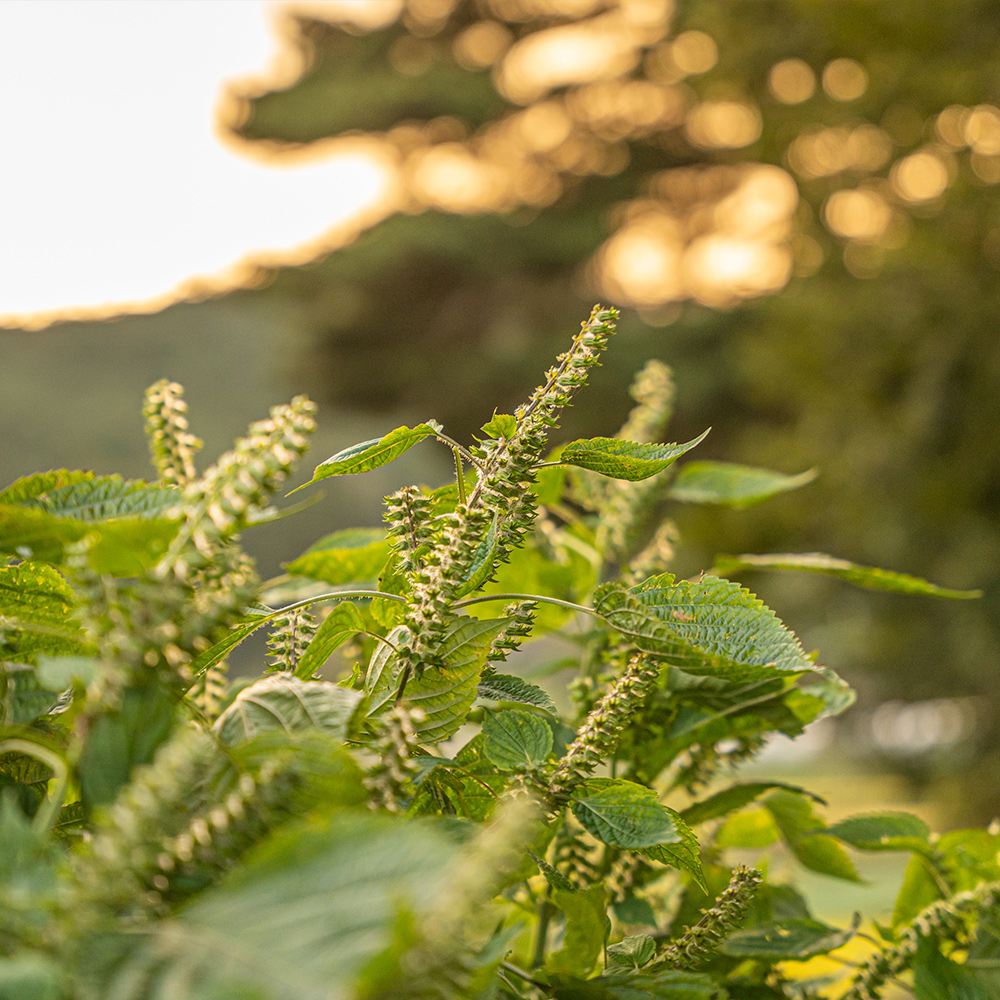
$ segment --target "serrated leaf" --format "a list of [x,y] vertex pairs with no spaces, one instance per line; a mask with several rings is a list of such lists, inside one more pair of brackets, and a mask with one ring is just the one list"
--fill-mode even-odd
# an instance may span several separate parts
[[[221,885],[213,886],[177,915],[152,923],[145,934],[136,936],[122,968],[114,971],[115,983],[132,982],[128,997],[190,996],[189,985],[198,984],[198,998],[266,997],[270,1000],[322,1000],[353,995],[356,976],[392,941],[392,928],[400,905],[425,905],[443,889],[457,849],[435,824],[416,820],[401,824],[382,817],[340,811],[311,824],[298,824],[277,833],[241,863]],[[112,995],[110,987],[94,995]]]
[[627,591],[617,583],[603,586],[595,595],[595,608],[615,629],[632,640],[642,649],[689,673],[719,677],[734,682],[753,681],[789,673],[812,671],[814,665],[793,633],[755,595],[731,582],[707,575],[696,582],[676,582],[671,574],[663,574]]
[[179,487],[148,483],[140,480],[128,481],[117,475],[109,475],[70,483],[23,500],[19,505],[29,509],[38,509],[57,516],[91,523],[122,518],[146,518],[161,514],[179,503],[183,492]]
[[283,567],[291,575],[303,576],[337,585],[377,579],[390,554],[390,548],[384,529],[345,529],[326,536],[318,541],[299,557]]
[[861,850],[876,851],[914,851],[926,853],[932,849],[929,840],[930,831],[926,823],[914,815],[900,812],[884,812],[851,817],[827,828],[825,832]]
[[501,414],[494,412],[490,421],[483,425],[482,430],[488,437],[496,439],[512,437],[516,430],[517,424],[517,420],[515,416],[508,414]]
[[624,849],[636,849],[681,842],[682,837],[678,827],[678,814],[660,803],[654,790],[623,779],[590,779],[579,789],[572,802],[573,814],[585,829],[604,843]]
[[550,956],[546,964],[553,971],[584,976],[591,972],[599,957],[604,943],[606,927],[605,887],[600,883],[585,890],[570,892],[555,890],[552,894],[552,900],[565,916],[566,922],[562,948]]
[[678,970],[662,970],[652,973],[619,971],[607,971],[601,976],[586,980],[559,974],[552,974],[547,977],[550,986],[548,991],[555,1000],[719,1000],[722,995],[712,978],[704,974],[683,972]]
[[698,461],[685,464],[678,473],[670,490],[670,497],[683,502],[724,505],[735,508],[744,508],[754,505],[781,493],[803,486],[816,478],[817,470],[813,469],[796,475],[787,475],[772,471],[733,463],[713,461]]
[[32,474],[20,478],[0,492],[0,505],[19,504],[53,490],[95,478],[95,473],[88,471],[62,469]]
[[[405,699],[414,707],[419,707],[424,713],[424,720],[413,723],[422,743],[436,743],[453,735],[463,723],[474,701],[478,683],[492,639],[501,632],[506,623],[505,619],[480,620],[465,616],[454,616],[437,653],[446,665],[427,668],[421,678],[408,677],[405,689]],[[401,680],[399,661],[392,650],[383,643],[373,656],[365,688],[370,696],[369,716],[374,716],[388,709],[395,697]],[[397,646],[402,634],[395,631],[387,637]]]
[[539,708],[553,715],[557,715],[557,710],[549,695],[541,688],[515,675],[484,672],[477,687],[478,698],[501,702],[514,702]]
[[539,717],[531,713],[517,710],[484,713],[483,728],[483,751],[487,758],[503,771],[523,770],[537,767],[547,759],[553,748],[553,738],[551,728]]
[[710,431],[706,430],[696,438],[684,444],[653,444],[628,441],[617,438],[598,437],[573,441],[564,447],[558,459],[561,464],[586,469],[606,476],[635,482],[649,478],[664,470],[680,457],[701,442]]
[[365,630],[365,625],[358,607],[351,602],[343,601],[334,607],[321,624],[295,669],[294,676],[304,679],[312,677],[326,662],[334,651],[357,634]]
[[678,815],[674,813],[674,822],[680,836],[680,842],[672,844],[660,844],[653,847],[643,848],[636,852],[645,857],[681,871],[686,872],[703,892],[709,893],[701,859],[700,846],[697,837]]
[[736,783],[680,811],[680,815],[686,823],[693,826],[738,810],[756,799],[765,792],[775,789],[785,789],[798,794],[807,796],[822,803],[821,799],[802,788],[782,782],[756,782],[754,783]]
[[756,928],[737,930],[731,933],[719,948],[721,952],[732,957],[753,958],[772,961],[787,960],[804,960],[819,955],[824,955],[841,947],[853,937],[858,924],[846,929],[838,929],[812,919],[791,919]]
[[475,591],[490,579],[493,573],[498,539],[498,527],[499,515],[494,513],[490,526],[473,555],[468,575],[456,592],[456,598]]
[[441,426],[435,421],[427,421],[413,427],[401,426],[380,437],[356,444],[340,451],[316,467],[312,479],[291,491],[291,494],[314,483],[333,476],[359,474],[378,468],[391,462],[422,440],[437,433]]
[[323,681],[304,681],[289,675],[278,674],[266,677],[243,689],[216,722],[213,729],[224,744],[232,745],[248,740],[261,733],[276,730],[291,734],[300,730],[321,729],[340,739],[345,739],[352,730],[352,720],[363,697],[360,692]]
[[863,588],[920,596],[932,596],[954,599],[973,599],[983,596],[980,590],[957,590],[940,587],[923,579],[902,573],[861,565],[822,553],[784,553],[759,555],[745,554],[737,556],[717,555],[712,573],[727,576],[749,569],[810,572],[834,577]]
[[536,864],[549,885],[556,889],[566,892],[573,892],[578,891],[577,887],[572,884],[569,879],[549,864],[543,859],[529,850],[528,854]]
[[805,796],[782,789],[767,796],[763,802],[773,816],[787,845],[804,866],[814,871],[848,881],[862,882],[847,854],[834,838],[826,833],[824,823],[815,813],[810,802]]
[[71,614],[74,598],[72,589],[55,569],[42,562],[26,561],[17,565],[0,567],[0,623],[3,627],[3,637],[0,641],[3,658],[32,665],[38,655],[75,655],[84,651],[84,634]]

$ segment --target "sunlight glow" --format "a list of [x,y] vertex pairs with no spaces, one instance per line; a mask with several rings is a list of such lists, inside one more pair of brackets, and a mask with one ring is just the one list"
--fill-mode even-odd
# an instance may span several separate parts
[[[267,159],[215,134],[216,109],[225,105],[224,85],[252,73],[293,79],[300,67],[280,63],[291,58],[269,33],[269,22],[279,26],[289,6],[254,0],[190,3],[150,0],[140,4],[8,1],[0,5],[0,92],[19,96],[0,103],[0,126],[6,142],[0,194],[0,325],[38,327],[55,318],[112,315],[125,311],[153,311],[180,297],[210,294],[246,283],[261,264],[296,263],[342,243],[387,213],[398,178],[394,152],[358,137],[320,144],[308,155]],[[318,13],[345,7],[345,1],[291,5]],[[394,0],[376,6],[384,13]]]

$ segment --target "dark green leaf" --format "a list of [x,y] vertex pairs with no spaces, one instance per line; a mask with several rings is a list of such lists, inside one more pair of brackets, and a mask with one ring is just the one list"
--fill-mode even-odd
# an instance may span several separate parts
[[688,874],[697,886],[707,893],[708,890],[700,852],[700,845],[694,833],[683,821],[678,814],[674,814],[674,822],[680,836],[680,843],[664,843],[636,851],[645,857]]
[[615,438],[600,437],[573,441],[565,446],[558,459],[561,464],[574,466],[596,472],[608,477],[633,481],[644,480],[664,470],[679,457],[699,444],[710,431],[706,430],[695,439],[684,444],[654,444],[633,442]]
[[468,575],[456,592],[456,598],[475,591],[488,581],[492,575],[494,570],[498,536],[497,532],[499,515],[495,513],[485,536],[481,540],[473,557]]
[[547,977],[550,984],[550,993],[554,1000],[720,1000],[723,995],[710,977],[706,975],[675,970],[663,970],[652,974],[639,972],[609,971],[598,977],[587,980],[556,974]]
[[763,469],[732,463],[712,461],[699,461],[685,464],[678,474],[670,490],[670,497],[685,502],[723,505],[735,508],[746,508],[783,492],[798,488],[814,480],[818,471],[811,470],[795,475],[787,475]]
[[812,919],[792,919],[757,928],[737,930],[731,933],[720,947],[721,952],[732,957],[764,959],[770,961],[791,960],[803,960],[819,955],[824,955],[842,946],[853,937],[858,923],[842,931]]
[[509,771],[536,767],[547,759],[553,748],[553,736],[549,725],[538,716],[525,711],[512,710],[496,712],[486,712],[483,721],[483,752],[500,770]]
[[530,851],[527,852],[536,864],[550,886],[565,892],[573,892],[577,891],[577,887],[572,884],[564,875],[550,865],[542,858]]
[[312,546],[302,555],[284,567],[289,574],[308,577],[337,585],[377,579],[390,553],[390,548],[383,529],[346,529],[326,536]]
[[720,677],[735,682],[810,671],[814,666],[797,639],[762,602],[750,592],[729,581],[707,576],[695,582],[676,582],[671,574],[662,574],[627,592],[621,585],[604,585],[595,596],[595,608],[615,629],[634,641],[639,647],[690,673]]
[[511,702],[534,706],[556,716],[557,710],[549,695],[541,688],[514,675],[484,672],[477,688],[477,694],[479,698],[500,702]]
[[939,587],[925,580],[905,574],[861,565],[821,553],[787,553],[761,555],[717,556],[712,572],[717,575],[728,576],[749,569],[800,571],[832,576],[864,588],[907,594],[957,599],[979,598],[983,592],[976,590],[956,590]]
[[653,927],[657,926],[656,916],[649,902],[644,898],[631,896],[619,902],[613,904],[614,913],[620,923],[626,925],[645,925]]
[[596,838],[609,845],[626,849],[644,848],[681,842],[680,821],[677,813],[660,803],[654,790],[623,779],[590,779],[578,791],[572,803],[572,811],[579,822]]
[[292,493],[321,480],[334,476],[364,473],[390,463],[410,448],[426,438],[434,435],[441,429],[437,421],[427,421],[410,428],[406,426],[398,427],[381,437],[360,443],[347,448],[332,456],[316,468],[312,479],[298,487]]
[[363,696],[360,692],[323,681],[304,681],[285,673],[266,677],[243,689],[212,727],[223,743],[231,745],[245,741],[263,732],[276,729],[289,734],[305,729],[322,729],[339,739],[345,739],[351,733],[353,717]]
[[959,963],[941,953],[939,940],[921,936],[913,962],[914,995],[916,1000],[996,1000],[997,971],[994,958],[984,969],[977,968],[971,963]]

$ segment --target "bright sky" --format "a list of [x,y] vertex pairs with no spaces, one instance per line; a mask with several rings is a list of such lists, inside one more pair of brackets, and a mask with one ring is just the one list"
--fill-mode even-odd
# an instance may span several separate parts
[[358,140],[327,143],[321,156],[286,165],[270,164],[218,138],[214,114],[227,80],[266,76],[281,49],[273,28],[287,4],[252,0],[3,0],[0,4],[0,325],[39,325],[54,313],[109,313],[120,307],[159,308],[194,278],[210,285],[236,281],[241,260],[299,260],[339,240],[333,229],[358,217],[359,209],[382,215],[396,177],[393,162],[373,157],[374,148]]

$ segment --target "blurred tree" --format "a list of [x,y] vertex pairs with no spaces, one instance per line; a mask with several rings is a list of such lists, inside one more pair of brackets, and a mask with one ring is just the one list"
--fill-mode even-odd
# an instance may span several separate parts
[[[999,808],[1000,719],[991,695],[999,656],[1000,461],[991,441],[1000,425],[1000,352],[995,328],[1000,298],[1000,20],[994,3],[761,0],[753,4],[650,0],[374,0],[386,22],[374,30],[298,15],[286,25],[302,71],[288,87],[235,94],[228,125],[238,137],[280,150],[355,131],[379,134],[397,153],[402,192],[399,214],[313,267],[274,273],[267,294],[300,302],[313,334],[308,369],[315,393],[356,405],[417,408],[466,433],[518,395],[595,296],[628,307],[622,335],[633,342],[603,383],[609,399],[643,358],[658,354],[678,369],[680,438],[715,423],[703,453],[794,472],[819,463],[820,483],[763,509],[752,528],[729,513],[682,515],[685,537],[710,550],[766,550],[789,542],[926,575],[946,585],[987,587],[978,606],[905,606],[887,596],[867,613],[849,590],[755,578],[754,588],[808,592],[797,626],[822,644],[872,705],[905,676],[906,697],[971,696],[978,714],[977,741],[963,745],[978,763],[926,753],[911,768],[921,781],[965,765],[963,805],[978,818]],[[479,380],[449,364],[472,349],[483,358]],[[605,432],[619,412],[583,419],[577,432]],[[819,593],[826,595],[824,619],[806,618]],[[865,654],[877,636],[880,662]]]

